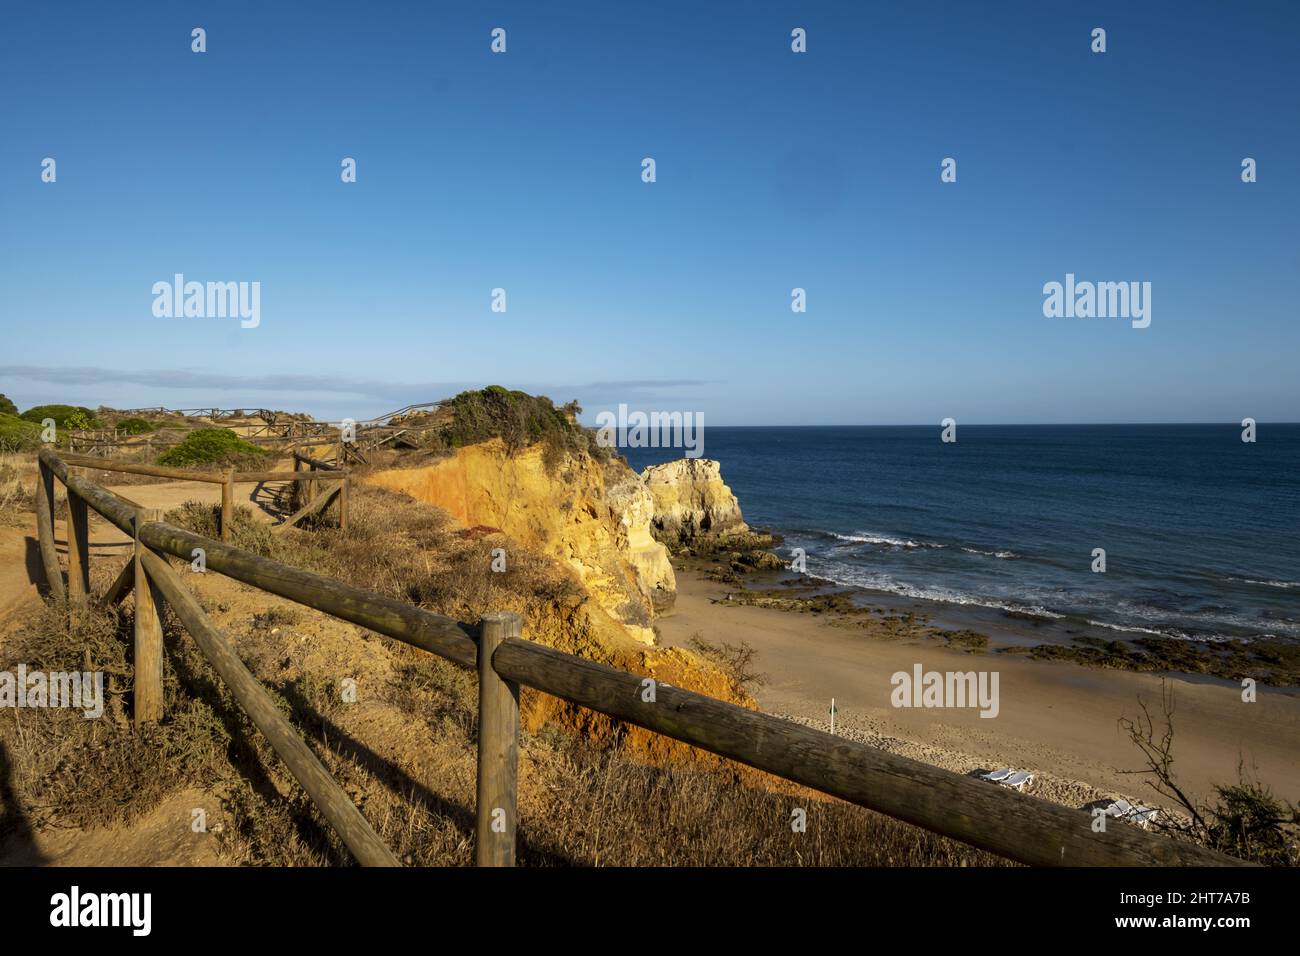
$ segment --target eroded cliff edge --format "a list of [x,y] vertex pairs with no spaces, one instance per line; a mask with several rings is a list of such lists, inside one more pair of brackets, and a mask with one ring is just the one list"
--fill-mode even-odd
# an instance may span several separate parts
[[628,636],[644,645],[654,643],[653,620],[672,606],[677,585],[666,547],[651,534],[654,500],[639,476],[616,457],[603,462],[588,456],[570,454],[549,462],[541,444],[512,452],[498,439],[457,449],[447,457],[412,467],[395,467],[366,476],[367,483],[403,492],[420,501],[441,507],[467,528],[497,529],[523,546],[555,558],[574,574],[601,613],[623,628]]

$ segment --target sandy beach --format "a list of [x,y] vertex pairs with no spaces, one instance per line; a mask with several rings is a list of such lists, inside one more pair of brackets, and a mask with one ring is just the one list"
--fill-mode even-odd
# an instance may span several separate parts
[[[755,692],[762,709],[826,729],[831,698],[837,702],[836,733],[961,773],[1004,767],[1032,771],[1037,777],[1028,792],[1072,806],[1122,796],[1154,806],[1169,805],[1146,782],[1144,758],[1119,724],[1121,718],[1138,716],[1141,697],[1161,724],[1162,675],[1087,667],[1067,661],[1041,661],[999,652],[998,646],[1016,642],[993,633],[989,651],[968,651],[917,635],[891,636],[879,628],[846,625],[833,614],[817,615],[743,605],[733,599],[738,588],[705,579],[697,566],[679,569],[676,606],[657,627],[663,645],[685,645],[697,634],[710,642],[747,643],[757,650],[755,667],[768,681]],[[1217,679],[1168,675],[1163,679],[1174,695],[1174,773],[1181,787],[1201,800],[1213,799],[1213,784],[1236,782],[1238,761],[1278,796],[1294,802],[1300,798],[1300,692],[1260,687],[1256,703],[1244,703],[1239,687]],[[891,705],[892,674],[912,671],[918,662],[925,671],[996,671],[999,676],[999,708],[996,717],[981,718],[976,708],[897,708]]]

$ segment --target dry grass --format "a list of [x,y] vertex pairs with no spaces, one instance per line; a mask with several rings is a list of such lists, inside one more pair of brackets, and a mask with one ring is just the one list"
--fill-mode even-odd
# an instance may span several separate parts
[[127,654],[131,617],[108,611],[87,611],[70,625],[65,611],[50,606],[27,618],[6,644],[0,669],[13,672],[21,662],[31,671],[81,671],[89,659],[91,669],[105,672],[105,712],[101,719],[85,719],[79,711],[59,709],[11,710],[0,719],[0,746],[4,751],[5,790],[20,795],[3,813],[10,825],[23,816],[33,825],[86,828],[127,823],[152,809],[183,780],[210,785],[223,776],[235,776],[227,758],[231,741],[207,702],[182,690],[172,657],[165,663],[165,703],[169,720],[155,727],[136,732],[129,723],[130,671]]
[[36,491],[38,472],[35,458],[32,454],[10,453],[0,455],[0,524],[9,525],[30,524],[35,510]]
[[[521,749],[520,860],[523,865],[715,866],[784,865],[998,865],[1005,861],[865,810],[801,790],[786,794],[743,785],[735,775],[679,766],[656,767],[630,758],[615,748],[598,748],[554,726],[524,738]],[[345,789],[355,797],[382,838],[405,864],[426,866],[471,865],[476,747],[475,676],[450,664],[401,646],[390,649],[401,660],[395,679],[376,700],[353,705],[341,703],[330,679],[307,674],[273,687],[292,705],[294,717]],[[233,812],[242,822],[227,840],[228,850],[238,862],[271,865],[346,865],[348,856],[300,792],[292,787],[283,799],[268,803],[246,788]],[[362,730],[378,713],[393,736],[418,739],[418,745],[387,750]],[[795,807],[807,811],[807,832],[796,833],[790,824]]]
[[[386,489],[362,486],[353,489],[348,530],[325,526],[313,531],[277,535],[246,506],[236,507],[232,522],[232,544],[268,557],[463,620],[476,620],[489,611],[513,610],[525,614],[539,606],[567,600],[580,601],[578,585],[550,559],[516,545],[501,534],[478,538],[459,532],[445,512]],[[190,502],[166,515],[166,520],[205,536],[219,537],[219,507]],[[505,573],[489,573],[493,548],[504,547],[509,557]]]
[[[72,669],[88,649],[95,665],[113,673],[113,702],[103,720],[87,720],[65,710],[26,711],[0,728],[9,791],[19,794],[18,806],[4,807],[6,820],[25,818],[33,827],[124,827],[183,789],[198,788],[219,796],[227,825],[218,836],[223,858],[232,864],[296,866],[349,865],[349,855],[260,735],[254,730],[186,636],[169,620],[165,722],[139,733],[130,727],[126,650],[130,615],[88,614],[73,628],[52,608],[30,622],[14,646],[30,668]],[[817,865],[996,865],[996,858],[853,806],[800,790],[783,794],[745,785],[734,775],[682,766],[655,767],[550,726],[522,741],[520,857],[524,865]],[[471,673],[402,645],[382,641],[394,678],[369,701],[342,703],[331,673],[291,673],[278,663],[284,645],[268,622],[289,623],[294,617],[251,617],[236,642],[242,654],[383,838],[407,865],[472,865],[476,718],[475,679]],[[795,833],[790,821],[796,807],[807,811],[807,832]],[[387,734],[371,731],[377,717]],[[403,744],[385,747],[389,735]]]

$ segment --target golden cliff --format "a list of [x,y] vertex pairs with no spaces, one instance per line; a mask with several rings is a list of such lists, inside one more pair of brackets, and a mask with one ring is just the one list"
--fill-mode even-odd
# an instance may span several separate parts
[[654,643],[653,618],[672,606],[676,585],[666,548],[650,534],[654,502],[639,476],[618,459],[603,463],[589,457],[567,455],[549,471],[540,444],[509,454],[502,441],[495,440],[459,448],[451,456],[417,466],[373,472],[364,479],[368,483],[407,493],[414,498],[443,508],[465,527],[486,526],[497,529],[529,549],[552,556],[571,569],[600,610],[642,644]]
[[[536,445],[511,453],[499,439],[462,447],[445,458],[372,472],[361,479],[444,509],[465,528],[501,532],[517,546],[552,558],[581,584],[577,597],[542,596],[518,610],[525,615],[525,637],[555,648],[746,707],[756,706],[734,675],[689,647],[655,648],[654,619],[673,605],[676,583],[667,548],[656,536],[659,504],[678,504],[666,512],[690,524],[688,504],[708,500],[711,527],[721,523],[736,531],[747,528],[721,520],[728,495],[738,518],[740,510],[716,471],[685,466],[682,477],[715,475],[718,487],[686,480],[674,500],[666,472],[655,482],[657,494],[619,458],[604,463],[585,455],[565,455],[548,469],[544,446]],[[521,713],[525,729],[534,733],[551,721],[577,730],[595,742],[615,742],[654,761],[670,759],[718,763],[720,758],[550,696],[524,690]]]

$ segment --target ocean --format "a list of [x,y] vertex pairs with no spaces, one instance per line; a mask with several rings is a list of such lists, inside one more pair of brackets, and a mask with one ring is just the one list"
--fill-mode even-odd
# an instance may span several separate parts
[[[942,443],[939,426],[861,427],[705,427],[703,456],[721,461],[723,477],[738,497],[747,522],[783,535],[782,555],[804,548],[808,573],[839,584],[956,607],[983,608],[1124,636],[1154,634],[1202,640],[1280,638],[1300,640],[1300,424],[1260,424],[1256,443],[1243,443],[1238,425],[958,426],[956,443]],[[634,469],[680,457],[680,449],[620,448]],[[1105,573],[1093,572],[1094,548],[1105,550]]]

